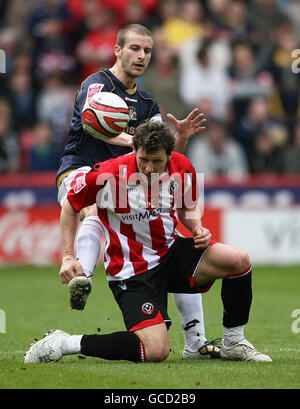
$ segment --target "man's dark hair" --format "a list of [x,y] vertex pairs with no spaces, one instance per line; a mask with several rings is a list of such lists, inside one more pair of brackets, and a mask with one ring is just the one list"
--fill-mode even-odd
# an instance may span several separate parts
[[161,149],[165,149],[167,156],[170,156],[175,146],[175,139],[168,127],[164,123],[160,122],[152,122],[148,121],[143,123],[136,128],[134,137],[133,138],[133,145],[136,152],[140,146],[147,154],[156,152]]
[[125,44],[126,40],[126,36],[128,32],[133,32],[140,35],[147,36],[153,38],[152,33],[148,28],[142,25],[138,24],[129,24],[125,26],[124,26],[119,30],[116,43],[121,48],[123,48]]

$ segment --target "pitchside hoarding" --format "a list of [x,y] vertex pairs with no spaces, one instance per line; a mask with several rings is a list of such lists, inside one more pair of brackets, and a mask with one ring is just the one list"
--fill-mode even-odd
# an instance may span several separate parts
[[[264,177],[232,181],[221,179],[205,181],[205,209],[203,217],[203,224],[210,229],[215,240],[239,246],[246,250],[250,255],[252,263],[262,264],[269,263],[289,264],[300,263],[300,177]],[[59,220],[60,208],[57,202],[57,193],[55,185],[55,173],[40,173],[38,174],[6,175],[0,175],[0,264],[23,264],[45,264],[60,263],[61,251],[61,246]],[[181,226],[181,232],[187,235],[191,234]]]

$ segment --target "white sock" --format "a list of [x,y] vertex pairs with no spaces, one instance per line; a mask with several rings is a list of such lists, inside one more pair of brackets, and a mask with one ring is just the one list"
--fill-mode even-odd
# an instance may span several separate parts
[[200,293],[198,294],[172,294],[176,305],[179,311],[181,317],[184,335],[185,343],[191,350],[195,351],[204,344],[207,340],[205,335],[204,318],[203,314],[202,297]]
[[244,339],[244,325],[235,327],[228,328],[224,327],[224,341],[223,341],[225,346],[229,346],[237,343],[243,339]]
[[62,339],[62,355],[66,355],[77,354],[81,352],[81,339],[83,335],[72,335],[70,336],[64,336]]
[[76,244],[76,252],[77,258],[83,268],[84,275],[89,278],[90,282],[100,254],[101,248],[101,241],[104,230],[102,224],[97,216],[87,216],[83,221],[80,226],[78,230]]

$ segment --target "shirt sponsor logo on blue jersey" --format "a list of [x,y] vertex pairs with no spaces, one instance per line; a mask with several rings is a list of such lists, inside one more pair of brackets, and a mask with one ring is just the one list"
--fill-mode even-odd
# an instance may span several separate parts
[[128,101],[137,103],[137,100],[132,98],[130,98],[125,96],[125,99],[124,97],[125,101]]

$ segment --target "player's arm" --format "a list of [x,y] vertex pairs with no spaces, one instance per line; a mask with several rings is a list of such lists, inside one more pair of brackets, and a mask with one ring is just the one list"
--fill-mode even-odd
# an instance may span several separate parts
[[[88,81],[84,81],[82,85],[80,91],[77,96],[78,108],[81,114],[83,109],[83,108],[87,99],[92,97],[95,93],[100,92],[110,92],[106,85],[102,83],[92,83],[91,84],[92,80]],[[107,139],[105,142],[115,145],[123,146],[128,147],[132,147],[132,135],[125,132],[122,132],[121,134],[111,139]]]
[[123,146],[128,147],[133,147],[132,140],[132,138],[133,136],[125,132],[122,132],[122,133],[115,137],[110,139],[107,139],[105,142],[115,145]]
[[200,249],[205,248],[208,246],[212,236],[210,232],[207,228],[203,227],[201,221],[201,210],[199,205],[195,205],[194,207],[190,208],[185,208],[177,209],[177,212],[180,219],[184,226],[192,232],[194,240],[194,244],[195,248],[199,248]]
[[84,273],[80,264],[76,259],[74,252],[74,245],[77,227],[77,212],[73,208],[70,203],[68,199],[66,199],[63,204],[61,212],[60,220],[60,224],[62,241],[62,263],[59,275],[61,282],[65,284],[69,282],[73,278]]
[[212,236],[208,229],[202,226],[201,218],[202,216],[202,208],[200,200],[199,202],[200,196],[199,182],[195,170],[186,157],[180,156],[186,167],[186,171],[182,180],[182,191],[181,200],[176,202],[178,215],[183,225],[193,234],[194,240],[194,246],[197,248],[204,248],[208,246]]
[[195,108],[185,119],[181,120],[176,119],[172,114],[168,113],[167,116],[175,126],[175,136],[176,140],[175,145],[175,151],[178,152],[183,153],[186,147],[188,140],[193,136],[205,129],[205,124],[206,120],[204,117],[204,113],[201,113],[199,109]]
[[[133,145],[132,141],[133,135],[131,135],[125,132],[122,132],[121,134],[113,138],[106,140],[105,142],[115,145],[116,145],[134,148],[133,147]],[[158,106],[157,107],[158,112],[153,115],[149,120],[152,121],[157,121],[162,122],[162,121]]]
[[[103,173],[91,171],[86,174],[78,174],[73,181],[73,186],[70,190],[67,197],[63,203],[62,206],[60,218],[60,223],[62,243],[62,263],[59,276],[62,283],[68,283],[72,278],[83,274],[82,266],[76,259],[74,251],[74,246],[77,229],[77,214],[82,209],[95,203],[98,191],[103,187],[103,183],[107,174],[109,177],[109,170],[107,163],[105,168],[103,164]],[[102,177],[99,178],[99,173]]]

